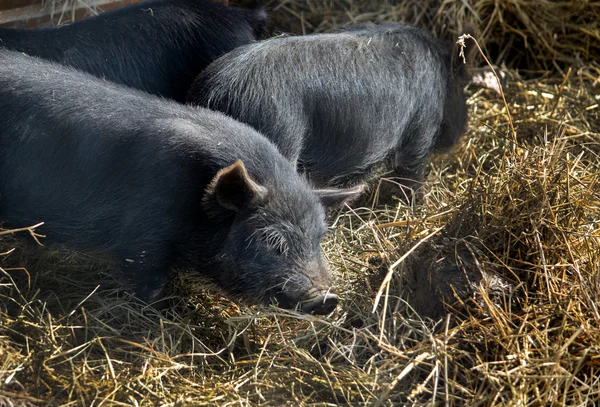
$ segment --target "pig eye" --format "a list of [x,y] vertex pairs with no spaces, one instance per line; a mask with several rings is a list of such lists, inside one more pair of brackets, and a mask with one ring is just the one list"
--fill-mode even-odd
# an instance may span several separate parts
[[267,245],[270,249],[277,250],[281,254],[286,255],[289,250],[289,246],[287,240],[281,233],[281,232],[273,227],[268,226],[263,228],[258,231],[258,235],[259,239]]

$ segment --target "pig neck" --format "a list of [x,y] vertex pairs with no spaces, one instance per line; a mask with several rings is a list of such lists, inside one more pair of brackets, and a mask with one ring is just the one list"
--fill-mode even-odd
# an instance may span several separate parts
[[177,266],[192,269],[204,275],[218,273],[218,270],[212,270],[218,263],[216,259],[222,249],[230,230],[234,218],[233,215],[221,216],[214,218],[203,214],[197,221],[196,225],[183,235],[188,237],[177,246],[179,260]]

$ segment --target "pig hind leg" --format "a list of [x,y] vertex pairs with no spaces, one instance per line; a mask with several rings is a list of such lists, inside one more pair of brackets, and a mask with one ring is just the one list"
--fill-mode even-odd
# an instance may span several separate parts
[[415,193],[423,184],[426,167],[429,155],[428,151],[421,152],[409,151],[399,148],[396,152],[393,158],[393,170],[386,178],[391,180],[380,183],[379,192],[380,197],[390,198],[394,196],[406,202],[411,202]]

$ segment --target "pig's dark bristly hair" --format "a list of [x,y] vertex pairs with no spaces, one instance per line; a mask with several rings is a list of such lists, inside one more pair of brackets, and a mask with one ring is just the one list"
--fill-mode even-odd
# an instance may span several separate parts
[[250,10],[227,6],[208,0],[147,0],[57,28],[28,29],[0,28],[0,46],[61,63],[109,80],[182,102],[195,76],[216,58],[238,46],[252,42],[265,33],[266,13],[263,9]]
[[319,185],[345,185],[354,183],[368,175],[377,166],[395,154],[396,165],[406,167],[420,178],[430,150],[454,145],[466,127],[466,111],[463,82],[455,76],[461,73],[453,69],[454,45],[434,38],[419,28],[403,23],[391,23],[382,25],[351,27],[334,34],[319,34],[297,37],[279,37],[240,47],[213,62],[196,80],[188,94],[188,102],[224,112],[254,127],[274,142],[285,156],[302,169]]

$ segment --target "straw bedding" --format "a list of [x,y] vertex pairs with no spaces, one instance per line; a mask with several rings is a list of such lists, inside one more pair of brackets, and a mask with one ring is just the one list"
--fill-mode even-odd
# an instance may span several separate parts
[[110,275],[110,266],[88,256],[54,248],[32,251],[29,231],[0,236],[0,405],[217,405],[222,406],[269,405],[455,405],[486,406],[529,405],[591,405],[600,399],[600,311],[598,306],[600,257],[600,133],[599,1],[411,1],[368,2],[292,0],[266,3],[272,10],[273,31],[324,32],[355,22],[409,20],[450,38],[457,36],[467,22],[478,28],[475,37],[502,79],[506,103],[490,81],[467,86],[471,119],[468,133],[452,153],[436,156],[430,164],[421,202],[411,206],[388,199],[378,206],[376,188],[367,204],[346,209],[333,218],[333,235],[323,246],[344,299],[332,316],[319,318],[271,308],[245,308],[205,289],[186,271],[173,272],[176,306],[162,314],[131,301]]

